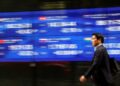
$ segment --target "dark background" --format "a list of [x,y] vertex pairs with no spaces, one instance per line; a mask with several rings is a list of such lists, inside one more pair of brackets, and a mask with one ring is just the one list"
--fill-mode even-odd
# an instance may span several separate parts
[[[79,76],[85,72],[90,65],[90,62],[51,62],[31,63],[25,63],[20,62],[22,63],[0,63],[0,86],[92,86],[92,82],[90,81],[86,82],[88,83],[83,84],[79,82]],[[118,0],[0,0],[0,12],[7,12],[26,11],[33,11],[44,10],[63,9],[74,9],[89,8],[108,7],[116,7],[120,6],[120,1]],[[114,79],[117,86],[120,86],[120,81],[119,83],[120,78],[119,74],[118,77]]]
[[44,10],[59,9],[74,9],[85,8],[89,8],[104,7],[115,7],[120,6],[120,1],[118,0],[0,0],[0,10],[1,12],[16,11],[31,11],[40,10]]

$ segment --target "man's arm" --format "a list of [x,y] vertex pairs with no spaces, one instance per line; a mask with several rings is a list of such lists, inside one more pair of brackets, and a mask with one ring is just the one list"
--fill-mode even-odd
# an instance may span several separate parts
[[90,68],[89,68],[85,74],[80,77],[80,82],[84,83],[82,82],[86,82],[87,79],[92,75],[95,70],[100,68],[100,65],[104,56],[104,50],[102,49],[100,50],[98,50],[94,53],[96,53],[94,57],[93,63]]
[[98,49],[100,50],[96,50],[94,58],[93,63],[89,69],[87,71],[84,76],[87,78],[88,78],[92,75],[95,70],[100,68],[100,65],[104,56],[104,49]]

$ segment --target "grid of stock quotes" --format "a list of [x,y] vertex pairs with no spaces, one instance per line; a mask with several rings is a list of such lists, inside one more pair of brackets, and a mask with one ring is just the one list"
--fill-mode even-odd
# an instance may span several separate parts
[[92,59],[93,54],[94,50],[91,44],[91,34],[95,32],[97,32],[102,33],[105,37],[105,41],[104,45],[107,49],[109,54],[111,57],[115,57],[119,62],[120,60],[120,7],[116,7],[112,8],[103,8],[83,9],[55,10],[41,11],[19,12],[10,12],[0,13],[0,62],[30,62],[51,61],[91,61]]

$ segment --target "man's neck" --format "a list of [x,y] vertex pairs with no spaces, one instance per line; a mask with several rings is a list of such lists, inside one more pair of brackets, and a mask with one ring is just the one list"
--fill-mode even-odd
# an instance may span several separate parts
[[95,47],[99,47],[98,46],[102,45],[102,43],[100,43]]
[[96,47],[95,45],[94,51],[96,51],[97,47],[101,46],[102,44],[103,43],[99,43]]

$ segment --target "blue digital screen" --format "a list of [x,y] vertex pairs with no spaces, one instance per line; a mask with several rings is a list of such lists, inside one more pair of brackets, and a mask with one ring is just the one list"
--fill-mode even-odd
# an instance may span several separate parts
[[91,61],[93,56],[94,50],[91,43],[91,34],[95,32],[97,32],[102,33],[105,37],[105,41],[104,45],[107,49],[110,56],[116,58],[119,62],[120,60],[120,11],[120,7],[114,7],[112,8],[98,8],[84,9],[54,10],[42,11],[20,12],[10,12],[0,13],[0,62],[31,62],[52,61]]

